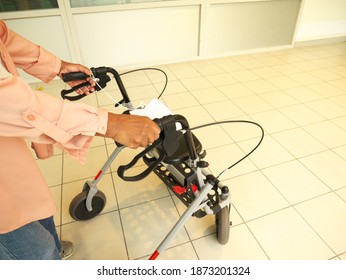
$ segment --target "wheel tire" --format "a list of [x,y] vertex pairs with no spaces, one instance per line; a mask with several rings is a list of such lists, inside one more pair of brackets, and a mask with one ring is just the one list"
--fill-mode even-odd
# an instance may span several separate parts
[[71,202],[69,208],[69,212],[72,218],[79,221],[82,221],[91,219],[98,215],[103,209],[106,203],[106,198],[103,192],[99,191],[96,193],[92,200],[92,209],[90,212],[86,207],[86,201],[88,193],[88,191],[83,191],[74,198]]
[[229,206],[225,206],[227,207],[222,208],[219,212],[215,214],[216,234],[217,240],[220,244],[224,245],[228,243],[229,237],[230,221],[230,217]]

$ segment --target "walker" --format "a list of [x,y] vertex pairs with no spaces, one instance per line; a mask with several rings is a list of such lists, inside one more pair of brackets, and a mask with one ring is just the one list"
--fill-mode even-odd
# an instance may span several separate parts
[[[153,171],[159,178],[180,200],[187,208],[183,214],[158,247],[152,254],[149,259],[154,260],[161,254],[170,242],[191,216],[201,218],[207,215],[215,215],[216,237],[219,244],[226,244],[229,239],[231,199],[228,187],[223,185],[208,169],[208,162],[204,160],[207,152],[202,150],[202,146],[200,142],[191,131],[188,121],[183,116],[170,114],[153,120],[159,125],[161,132],[158,139],[134,157],[131,162],[118,168],[117,173],[122,180],[129,181],[138,181],[144,178]],[[92,181],[86,181],[81,192],[70,202],[69,213],[74,219],[79,221],[92,219],[103,210],[106,200],[105,194],[97,188],[97,184],[115,159],[125,147],[115,142],[116,146],[113,152]],[[117,103],[129,108],[124,113],[131,114],[134,109],[119,74],[115,69],[108,67],[91,68],[96,83],[95,90],[99,92],[111,79],[109,74],[113,75],[123,98]],[[127,177],[126,172],[138,162],[141,157],[147,166],[146,170],[139,174]],[[80,87],[90,84],[85,83],[61,92],[62,97],[71,100],[77,100],[84,97],[84,95],[68,96]],[[63,75],[64,82],[86,79],[86,74],[78,72]]]

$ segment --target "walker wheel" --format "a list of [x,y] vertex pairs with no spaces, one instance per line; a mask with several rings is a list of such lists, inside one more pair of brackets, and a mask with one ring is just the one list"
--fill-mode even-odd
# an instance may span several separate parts
[[215,214],[216,234],[217,239],[219,243],[223,245],[227,244],[229,239],[230,219],[229,207],[227,206],[223,208],[220,211]]
[[88,193],[88,191],[83,191],[74,198],[71,202],[69,208],[69,212],[72,218],[76,220],[82,221],[91,219],[98,215],[103,209],[105,205],[106,201],[106,198],[103,192],[99,191],[96,193],[92,200],[92,209],[90,212],[86,207],[86,201]]

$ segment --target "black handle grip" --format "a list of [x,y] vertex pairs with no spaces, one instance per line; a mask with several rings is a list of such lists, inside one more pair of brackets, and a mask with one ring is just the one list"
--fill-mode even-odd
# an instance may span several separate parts
[[86,80],[89,76],[82,72],[69,72],[71,73],[66,73],[62,74],[62,78],[64,82],[66,82],[78,80]]
[[[61,92],[61,96],[63,99],[67,99],[71,101],[75,101],[85,97],[87,95],[83,94],[77,94],[74,92],[78,89],[89,85],[91,84],[88,82],[86,82],[67,90],[62,90]],[[71,93],[73,93],[76,95],[70,96],[72,95],[66,95]]]
[[157,159],[153,159],[147,169],[142,172],[139,174],[132,176],[127,176],[126,177],[125,172],[136,164],[140,158],[144,157],[148,152],[149,151],[162,145],[162,140],[163,139],[159,138],[150,146],[149,146],[144,150],[135,156],[132,161],[128,164],[119,166],[117,172],[118,176],[125,181],[137,181],[143,179],[149,175],[165,157],[165,153],[159,153],[159,157]]

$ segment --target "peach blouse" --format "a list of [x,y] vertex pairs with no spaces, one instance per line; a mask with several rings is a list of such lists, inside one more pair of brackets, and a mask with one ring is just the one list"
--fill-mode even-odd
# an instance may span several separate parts
[[22,69],[29,74],[45,82],[51,81],[58,74],[62,61],[43,48],[27,40],[9,29],[4,22],[0,20],[0,52],[3,65],[11,75],[0,78],[0,176],[0,233],[6,233],[33,221],[51,216],[57,210],[47,185],[24,139],[29,139],[36,153],[39,158],[46,158],[53,155],[53,144],[62,149],[82,164],[85,160],[92,137],[83,135],[83,132],[96,132],[102,134],[106,133],[108,117],[108,112],[89,105],[71,102],[53,97],[40,91],[34,91],[18,74],[16,68]]

